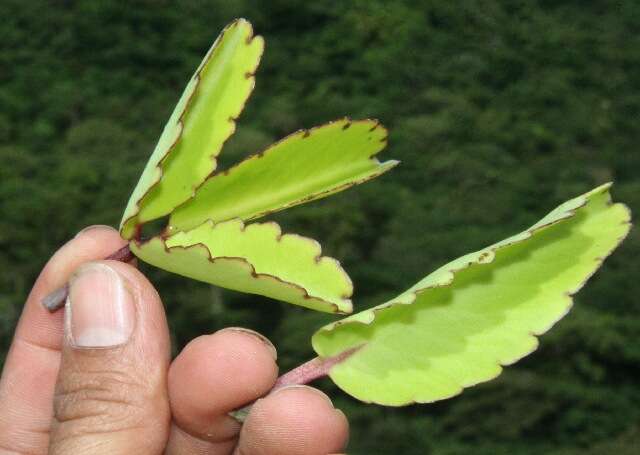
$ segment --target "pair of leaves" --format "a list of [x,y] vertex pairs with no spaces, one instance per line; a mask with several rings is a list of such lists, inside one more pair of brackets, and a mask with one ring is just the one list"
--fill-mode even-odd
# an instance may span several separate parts
[[[275,223],[246,228],[239,220],[251,220],[282,209],[324,197],[380,175],[396,165],[396,161],[381,163],[373,157],[385,147],[387,132],[377,121],[343,119],[309,130],[298,131],[223,173],[215,173],[216,159],[224,143],[235,130],[235,122],[253,88],[254,77],[264,46],[263,39],[253,36],[251,25],[242,19],[227,26],[211,48],[187,85],[129,201],[121,223],[122,237],[131,240],[131,251],[144,261],[176,273],[236,290],[263,295],[321,311],[346,313],[351,312],[352,283],[337,260],[321,257],[318,242],[297,236],[283,236]],[[163,235],[142,243],[136,238],[143,223],[169,215],[169,224]]]

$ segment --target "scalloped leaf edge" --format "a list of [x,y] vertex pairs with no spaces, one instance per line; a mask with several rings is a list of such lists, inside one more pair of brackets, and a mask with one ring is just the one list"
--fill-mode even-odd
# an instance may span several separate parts
[[[248,162],[257,160],[276,150],[280,144],[300,136],[302,140],[310,137],[316,131],[334,125],[343,124],[342,129],[347,129],[357,123],[371,124],[370,133],[379,128],[385,132],[380,141],[381,145],[368,156],[368,160],[372,162],[378,169],[365,177],[353,180],[341,185],[305,197],[280,206],[276,209],[262,211],[244,219],[246,221],[254,220],[292,207],[314,201],[345,190],[373,179],[389,171],[401,162],[393,159],[381,162],[376,156],[388,146],[388,129],[376,118],[367,118],[354,120],[346,116],[309,128],[302,128],[281,138],[259,151],[250,155],[227,169],[220,172],[215,171],[195,188],[193,196],[176,207],[176,210],[187,204],[195,198],[199,189],[213,179],[225,177],[235,172],[237,168]],[[169,222],[169,232],[173,233],[172,221],[173,217],[172,213]],[[227,221],[223,219],[215,222]]]
[[332,262],[341,275],[347,286],[347,290],[341,297],[343,306],[342,308],[337,304],[320,297],[313,295],[302,285],[288,281],[270,273],[257,272],[254,264],[244,257],[234,256],[215,256],[207,246],[201,242],[186,246],[168,246],[166,241],[186,231],[180,231],[168,237],[159,235],[142,242],[135,240],[130,242],[132,252],[134,253],[145,244],[152,241],[161,241],[166,252],[170,254],[175,250],[181,250],[198,249],[206,252],[207,260],[212,263],[230,261],[240,263],[247,268],[248,272],[253,278],[271,280],[287,286],[299,293],[301,299],[316,302],[323,306],[329,306],[332,310],[327,312],[338,314],[350,314],[354,310],[351,299],[354,289],[353,282],[342,266],[339,260],[328,256],[322,256],[322,246],[317,240],[294,233],[283,233],[280,225],[273,221],[262,223],[245,224],[241,219],[234,219],[218,223],[208,220],[194,229],[206,224],[210,225],[212,229],[224,223],[239,223],[241,232],[256,225],[262,226],[267,225],[275,227],[277,234],[274,239],[280,243],[284,237],[295,237],[308,243],[315,251],[312,267],[323,261]]
[[[368,123],[372,125],[368,132],[372,132],[379,128],[383,130],[385,134],[380,140],[381,146],[370,154],[368,158],[376,164],[384,164],[374,157],[386,148],[388,141],[388,131],[378,119],[368,118],[354,120],[347,116],[341,118],[323,123],[310,128],[302,128],[287,135],[266,147],[262,150],[251,155],[227,169],[210,177],[213,178],[222,175],[228,175],[245,162],[261,158],[265,155],[271,153],[278,145],[291,139],[296,136],[300,136],[304,139],[310,137],[318,130],[335,125],[343,124],[342,129],[345,130],[357,123]],[[389,160],[394,162],[397,160]]]
[[[120,234],[125,240],[130,240],[132,236],[126,233],[130,231],[132,235],[140,224],[135,224],[131,230],[129,224],[136,220],[141,210],[141,203],[161,181],[164,174],[163,164],[171,155],[182,136],[184,125],[184,118],[198,92],[201,80],[200,74],[209,61],[226,33],[233,27],[239,24],[247,24],[249,29],[248,45],[255,39],[264,39],[259,35],[255,35],[252,24],[244,18],[238,18],[225,26],[207,52],[189,81],[195,81],[195,84],[178,118],[176,125],[178,131],[173,141],[156,164],[156,177],[148,186],[144,192],[133,205],[135,211],[120,223]],[[245,77],[251,80],[251,86],[244,101],[235,115],[230,115],[227,121],[233,126],[229,135],[223,142],[217,153],[213,152],[210,156],[213,167],[211,173],[203,181],[193,187],[193,195],[187,201],[194,197],[197,189],[206,180],[215,173],[217,166],[217,156],[223,150],[226,143],[235,133],[239,114],[243,111],[255,87],[255,74],[260,64],[261,58],[264,52],[264,44],[254,67],[249,71],[245,73]]]
[[[617,238],[611,249],[605,254],[594,261],[595,265],[591,271],[575,288],[565,291],[564,295],[566,299],[566,310],[550,323],[548,327],[541,330],[529,332],[529,337],[533,339],[532,349],[506,362],[497,361],[495,375],[467,384],[463,384],[456,392],[435,400],[422,400],[414,399],[398,404],[392,404],[382,403],[375,400],[358,400],[367,403],[396,407],[414,404],[422,404],[445,400],[461,394],[466,388],[495,379],[501,374],[505,366],[511,365],[534,352],[539,346],[538,337],[549,331],[553,326],[569,313],[573,305],[573,298],[597,271],[603,263],[624,240],[630,232],[632,225],[630,208],[624,204],[619,202],[614,203],[608,190],[613,184],[608,182],[584,194],[562,204],[528,229],[467,256],[478,254],[477,260],[465,262],[462,266],[446,270],[447,279],[434,285],[420,287],[420,282],[405,292],[387,302],[326,325],[317,330],[312,337],[312,346],[317,353],[314,339],[320,332],[328,332],[346,324],[360,324],[371,325],[375,320],[378,312],[397,305],[409,305],[415,302],[419,294],[429,289],[448,286],[452,284],[457,273],[470,267],[485,265],[494,261],[496,251],[513,244],[522,242],[530,238],[538,232],[574,216],[578,210],[588,204],[590,196],[598,194],[607,193],[608,197],[606,202],[607,206],[618,205],[622,207],[626,215],[622,225],[629,225],[624,234]],[[356,346],[358,351],[366,349],[366,343]],[[554,217],[550,216],[556,212],[561,212]],[[366,318],[358,317],[367,314]],[[572,205],[580,199],[579,203]]]

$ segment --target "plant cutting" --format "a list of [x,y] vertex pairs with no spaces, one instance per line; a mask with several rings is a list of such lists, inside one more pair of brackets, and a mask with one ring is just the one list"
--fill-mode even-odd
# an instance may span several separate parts
[[[246,20],[237,20],[225,28],[192,76],[169,119],[125,209],[120,226],[120,235],[130,243],[108,258],[127,261],[135,257],[153,265],[184,276],[242,292],[257,294],[322,312],[352,314],[352,282],[337,260],[322,256],[319,244],[312,239],[282,232],[277,223],[253,221],[274,212],[328,196],[381,175],[399,163],[393,160],[381,162],[376,157],[386,145],[387,130],[377,121],[343,119],[294,133],[224,172],[216,172],[217,158],[236,127],[236,122],[254,86],[255,73],[265,45]],[[504,367],[535,351],[539,337],[570,311],[573,296],[624,238],[630,229],[630,212],[624,205],[611,203],[610,184],[604,184],[557,207],[534,225],[513,236],[444,265],[395,298],[322,327],[310,338],[317,357],[278,378],[275,388],[308,382],[327,375],[344,391],[362,401],[392,406],[431,402],[455,396],[465,388],[497,377]],[[60,308],[65,299],[66,287],[45,298],[44,305],[52,311]],[[156,235],[143,239],[143,225],[166,218],[166,226]],[[242,410],[234,415],[242,420]]]

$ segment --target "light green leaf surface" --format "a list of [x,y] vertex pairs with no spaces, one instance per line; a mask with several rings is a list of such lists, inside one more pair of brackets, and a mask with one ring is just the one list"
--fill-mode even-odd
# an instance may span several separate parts
[[282,234],[279,226],[275,223],[256,223],[246,226],[239,219],[216,224],[209,221],[190,231],[178,233],[164,240],[160,237],[156,237],[145,243],[130,242],[132,253],[146,262],[169,271],[195,279],[238,291],[262,295],[320,311],[349,313],[353,310],[349,298],[353,291],[353,284],[336,259],[321,256],[321,246],[314,240],[293,234]]
[[250,157],[228,171],[212,176],[198,190],[195,197],[176,209],[172,214],[169,223],[170,231],[191,229],[209,218],[215,222],[236,218],[249,220],[299,204],[327,196],[380,175],[396,165],[397,161],[379,162],[374,156],[386,146],[387,131],[375,120],[352,121],[346,118],[312,129],[299,131],[274,144],[261,153]]
[[254,75],[264,48],[263,39],[258,36],[254,37],[251,24],[241,19],[227,26],[208,52],[187,85],[170,118],[142,175],[129,200],[121,222],[121,235],[127,239],[132,238],[138,225],[169,214],[175,207],[193,196],[195,189],[216,169],[216,158],[225,142],[235,131],[235,122],[254,86]]
[[402,405],[414,402],[430,402],[454,396],[465,388],[496,377],[505,365],[511,364],[535,350],[538,345],[537,335],[543,334],[570,310],[573,296],[627,234],[630,228],[630,213],[624,205],[611,203],[607,184],[565,203],[529,229],[485,249],[462,257],[442,267],[396,298],[384,304],[323,327],[313,337],[313,346],[320,357],[331,357],[360,346],[349,358],[331,369],[330,376],[339,387],[360,400],[388,405]]

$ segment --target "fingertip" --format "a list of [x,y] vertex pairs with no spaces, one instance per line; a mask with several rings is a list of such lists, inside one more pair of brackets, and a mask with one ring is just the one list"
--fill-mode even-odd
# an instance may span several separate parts
[[335,409],[327,396],[317,389],[305,386],[294,386],[281,389],[255,403],[243,427],[239,443],[241,453],[252,453],[259,449],[264,453],[273,454],[281,453],[306,455],[336,453],[343,450],[348,440],[349,427],[347,419],[342,411]]
[[274,361],[276,361],[278,356],[277,351],[275,347],[268,338],[257,332],[250,329],[245,328],[241,327],[228,327],[220,330],[215,334],[222,335],[228,333],[236,333],[245,334],[249,336],[254,339],[252,341],[258,340],[268,351],[271,355]]
[[334,409],[333,404],[329,396],[322,391],[316,388],[307,385],[301,384],[295,384],[282,387],[274,391],[270,396],[277,396],[288,393],[295,392],[300,392],[303,396],[311,394],[314,395],[314,401],[317,401],[318,398],[323,400],[326,405],[330,407],[330,409]]
[[80,265],[85,262],[104,258],[127,244],[126,240],[122,239],[115,228],[104,225],[93,225],[80,231],[54,254],[44,267],[34,290],[50,292],[65,284],[72,272]]
[[94,233],[96,231],[112,231],[118,233],[118,232],[114,227],[107,225],[99,224],[95,224],[97,225],[91,225],[86,227],[81,230],[75,235],[74,239],[86,234],[90,233]]
[[273,346],[264,337],[243,329],[232,328],[222,330],[213,334],[200,336],[189,343],[172,363],[169,372],[168,387],[174,421],[184,431],[212,442],[218,442],[237,436],[241,426],[226,414],[231,411],[257,399],[267,393],[274,385],[278,373]]
[[87,262],[101,259],[116,251],[126,244],[115,229],[108,226],[93,226],[82,231],[60,248],[47,262],[35,283],[24,307],[20,320],[16,329],[16,337],[24,339],[32,343],[52,349],[59,350],[61,346],[62,336],[62,312],[50,313],[42,304],[43,299],[50,293],[66,284],[73,272],[82,264]]

